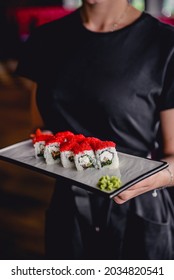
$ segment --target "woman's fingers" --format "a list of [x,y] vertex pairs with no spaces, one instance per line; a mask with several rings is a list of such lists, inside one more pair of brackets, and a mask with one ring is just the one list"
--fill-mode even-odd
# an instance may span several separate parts
[[133,185],[133,186],[122,192],[114,198],[114,201],[119,204],[121,204],[137,196],[152,190],[165,186],[166,182],[168,182],[168,172],[167,172],[164,170],[163,170],[159,172]]
[[151,190],[155,189],[155,187],[157,180],[157,175],[155,174],[141,181],[114,197],[114,201],[119,204],[121,204],[135,197]]
[[147,187],[137,187],[133,186],[132,190],[130,187],[129,189],[124,191],[118,195],[114,197],[114,201],[119,204],[121,204],[127,201],[132,198],[142,194],[146,192],[147,192]]

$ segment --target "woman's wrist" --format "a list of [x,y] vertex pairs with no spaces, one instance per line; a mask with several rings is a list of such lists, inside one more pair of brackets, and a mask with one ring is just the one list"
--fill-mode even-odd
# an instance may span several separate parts
[[159,180],[160,183],[159,186],[157,189],[163,189],[174,185],[174,175],[171,170],[170,166],[168,166],[168,167],[162,170],[161,175],[161,180],[158,176]]
[[153,189],[152,195],[153,197],[157,197],[157,189],[160,190],[174,185],[174,175],[171,170],[170,167],[170,166],[166,168],[162,171],[161,175],[162,174],[163,174],[161,178],[161,182],[160,185],[163,185],[157,188]]
[[165,169],[167,171],[168,175],[168,181],[169,179],[167,186],[173,186],[174,182],[174,175],[172,171],[171,170],[170,166]]

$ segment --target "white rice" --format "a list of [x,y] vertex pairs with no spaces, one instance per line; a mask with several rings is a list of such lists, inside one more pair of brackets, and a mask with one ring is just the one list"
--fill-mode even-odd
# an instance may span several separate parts
[[74,153],[71,151],[64,151],[60,153],[60,156],[61,162],[64,168],[71,168],[75,166],[74,161]]
[[50,164],[55,164],[60,162],[60,153],[59,144],[56,142],[49,144],[45,146],[44,155],[45,160],[47,164],[52,165]]
[[45,141],[39,141],[35,143],[34,146],[35,153],[35,157],[38,158],[44,155],[45,143]]

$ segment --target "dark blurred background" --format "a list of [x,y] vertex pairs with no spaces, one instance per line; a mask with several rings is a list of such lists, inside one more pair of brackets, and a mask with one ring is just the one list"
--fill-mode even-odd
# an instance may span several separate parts
[[[14,77],[14,72],[18,61],[18,57],[23,43],[27,38],[32,30],[38,26],[44,23],[66,15],[80,5],[80,0],[1,0],[0,7],[0,148],[10,145],[28,138],[31,133],[38,127],[42,125],[42,123],[33,100],[34,100],[30,82],[24,82],[20,78]],[[0,161],[0,259],[40,259],[44,258],[44,217],[45,211],[49,203],[54,186],[54,179],[48,177],[12,164]],[[146,10],[163,21],[174,25],[174,0],[151,0],[147,1],[141,0],[133,0],[132,2],[139,10]]]

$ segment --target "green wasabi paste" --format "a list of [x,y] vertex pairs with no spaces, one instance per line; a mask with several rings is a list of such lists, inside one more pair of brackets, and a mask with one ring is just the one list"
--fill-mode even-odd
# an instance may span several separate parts
[[118,177],[114,176],[110,176],[106,175],[107,176],[102,176],[99,180],[97,184],[97,185],[101,190],[106,191],[111,191],[117,189],[121,186],[121,181]]

